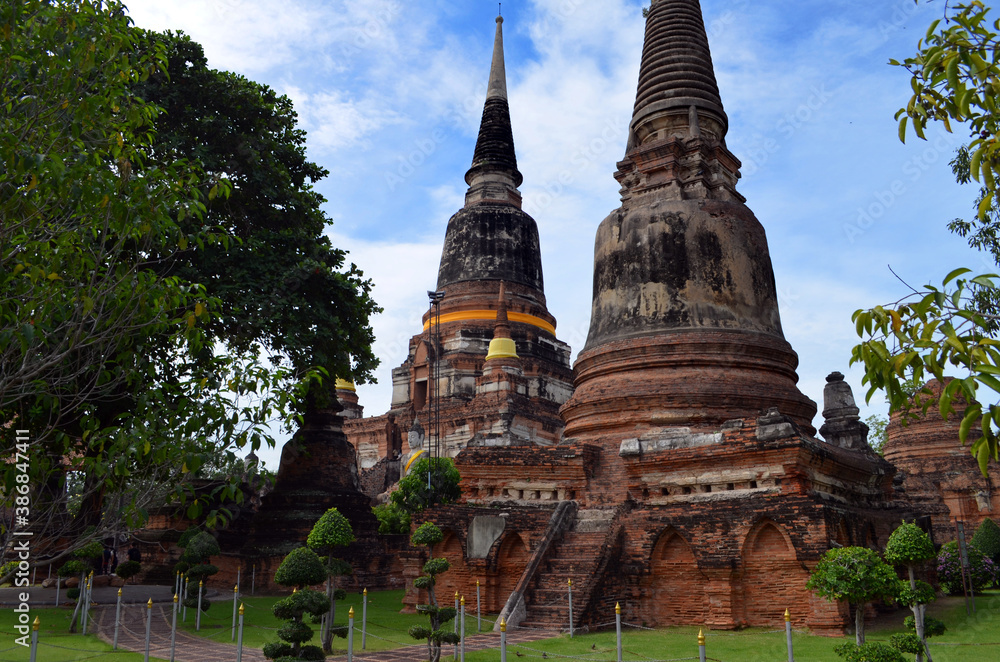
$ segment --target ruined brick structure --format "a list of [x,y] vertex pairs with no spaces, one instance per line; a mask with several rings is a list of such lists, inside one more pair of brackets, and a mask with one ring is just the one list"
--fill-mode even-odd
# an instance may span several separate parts
[[926,414],[921,413],[921,403],[928,397],[936,402],[942,390],[942,383],[932,380],[923,387],[930,390],[930,395],[919,393],[914,404],[914,417],[903,425],[901,412],[892,414],[883,455],[899,469],[897,480],[901,496],[931,520],[934,539],[939,544],[955,538],[955,521],[964,521],[968,538],[986,517],[996,518],[1000,510],[1000,495],[995,484],[999,478],[995,463],[991,465],[988,476],[984,477],[968,448],[959,443],[959,429],[965,402],[955,402],[956,412],[945,418],[941,416],[936,406],[932,405]]

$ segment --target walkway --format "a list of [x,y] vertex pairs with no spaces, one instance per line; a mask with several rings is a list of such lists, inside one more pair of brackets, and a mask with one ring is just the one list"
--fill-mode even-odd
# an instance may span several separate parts
[[[218,642],[177,630],[175,644],[175,662],[227,662],[236,660],[235,644]],[[145,644],[145,621],[148,608],[144,605],[123,605],[121,625],[119,631],[119,648],[143,653]],[[170,660],[171,604],[153,604],[150,656],[166,660]],[[418,662],[428,659],[426,643],[388,651],[372,652],[360,651],[360,632],[355,632],[355,660],[362,662]],[[109,643],[113,642],[115,607],[105,606],[93,611],[100,638]],[[499,633],[490,633],[467,636],[465,648],[467,652],[500,647]],[[518,630],[507,634],[508,644],[521,644],[556,636],[555,632],[539,630]],[[267,662],[259,648],[244,648],[242,658],[243,662]],[[450,658],[453,647],[448,645],[443,648],[442,659]],[[332,659],[346,660],[346,654]]]

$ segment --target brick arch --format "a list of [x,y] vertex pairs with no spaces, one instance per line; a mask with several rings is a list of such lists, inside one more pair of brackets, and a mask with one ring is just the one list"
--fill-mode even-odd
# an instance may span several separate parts
[[833,538],[838,544],[844,547],[852,546],[853,542],[850,530],[845,519],[840,519],[835,529],[835,535]]
[[647,610],[649,622],[659,626],[676,625],[703,625],[708,614],[708,599],[703,590],[708,580],[699,569],[696,558],[690,545],[684,537],[672,527],[667,527],[659,536],[650,556],[650,567],[651,575],[649,596],[651,601]]
[[498,587],[500,604],[503,605],[514,590],[526,567],[530,556],[530,549],[520,534],[516,532],[510,532],[503,539],[497,552],[497,567],[499,575]]
[[763,520],[756,525],[747,536],[742,551],[744,574],[743,578],[745,619],[749,626],[770,626],[782,624],[785,608],[791,609],[793,616],[804,615],[809,611],[810,595],[805,585],[810,575],[798,560],[793,544],[781,526],[769,520]]
[[449,562],[451,567],[448,571],[438,576],[435,590],[440,604],[445,607],[453,604],[455,591],[463,591],[459,578],[466,575],[466,568],[464,548],[460,536],[454,531],[450,529],[444,529],[444,538],[441,543],[435,546],[433,556],[446,558]]

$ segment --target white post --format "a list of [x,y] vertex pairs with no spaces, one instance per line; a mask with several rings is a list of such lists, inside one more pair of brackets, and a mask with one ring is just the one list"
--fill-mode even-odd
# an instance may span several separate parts
[[702,630],[700,630],[698,635],[699,657],[699,662],[706,662],[706,641]]
[[36,582],[36,578],[37,566],[34,566],[32,570],[32,576],[31,585],[34,586]]
[[152,611],[152,599],[150,598],[147,604],[147,613],[145,637],[144,662],[149,662],[150,650],[151,623]]
[[788,658],[788,662],[794,662],[793,646],[792,637],[791,617],[789,609],[786,608],[785,614],[784,614],[786,630],[786,635]]
[[82,616],[82,634],[87,635],[88,614],[90,603],[90,592],[92,584],[92,578],[93,570],[91,576],[86,579],[84,589],[81,594],[84,600],[82,606],[83,611]]
[[347,658],[348,662],[353,662],[353,644],[354,622],[354,611],[353,606],[349,609],[348,618],[348,645]]
[[244,625],[244,605],[241,604],[239,610],[239,622],[237,648],[237,662],[242,662],[243,637]]
[[170,651],[170,662],[175,662],[175,653],[176,631],[178,608],[178,595],[176,592],[173,597],[172,616],[171,644]]
[[506,662],[506,623],[505,618],[501,618],[500,628],[501,632],[500,639],[501,662]]
[[465,598],[463,594],[461,598],[461,613],[460,636],[460,658],[461,662],[465,662]]
[[238,608],[237,604],[238,598],[238,583],[234,587],[233,604],[232,627],[232,636],[231,640],[235,642],[236,634],[237,610]]
[[481,624],[481,610],[480,587],[480,583],[477,578],[476,585],[477,607],[477,633],[482,633]]
[[113,650],[117,650],[117,646],[119,633],[120,615],[122,596],[122,588],[119,588],[117,594],[117,598],[115,622],[113,642]]
[[196,631],[200,631],[200,618],[202,610],[201,606],[202,602],[203,580],[199,580],[198,598],[196,608]]
[[32,631],[30,651],[30,658],[29,662],[37,662],[38,634],[40,626],[40,619],[37,615],[32,627]]
[[60,588],[61,583],[61,579],[62,578],[57,575],[57,588],[55,602],[55,606],[57,607],[59,606]]
[[572,639],[574,635],[573,614],[572,591],[572,579],[568,579],[568,596],[569,618],[569,635]]
[[362,644],[361,646],[362,650],[366,650],[366,632],[367,610],[367,601],[368,592],[366,587],[363,591],[363,602],[362,625]]
[[[459,594],[456,589],[454,596],[455,617],[453,621],[453,633],[458,634],[458,624],[459,600]],[[453,657],[457,659],[459,652],[459,647],[457,643],[454,646]],[[430,479],[430,472],[428,476]]]
[[188,577],[185,574],[184,578],[184,582],[182,598],[183,602],[183,610],[182,621],[186,622],[187,607],[188,589],[190,581]]

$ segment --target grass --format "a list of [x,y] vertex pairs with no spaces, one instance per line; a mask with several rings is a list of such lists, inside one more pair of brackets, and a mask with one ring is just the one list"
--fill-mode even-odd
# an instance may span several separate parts
[[[428,617],[417,614],[400,614],[404,590],[369,592],[366,651],[388,650],[421,643],[406,634],[411,625],[428,625]],[[286,622],[273,616],[271,607],[280,598],[273,597],[250,597],[241,601],[245,604],[244,625],[244,648],[262,648],[265,643],[279,641],[275,631]],[[231,642],[232,613],[232,601],[215,601],[208,612],[202,613],[201,632],[196,632],[193,609],[189,609],[186,623],[178,623],[178,627],[194,635],[225,643]],[[355,628],[361,628],[362,595],[350,592],[346,600],[337,601],[335,625],[346,625],[350,607],[355,609]],[[476,626],[474,603],[467,605],[466,620],[467,633],[474,632]],[[347,639],[333,638],[333,655],[347,653]],[[310,644],[319,645],[319,624],[310,624],[316,633]],[[355,632],[355,651],[361,651],[361,632]],[[484,630],[493,624],[484,622]]]
[[[94,635],[68,634],[73,609],[39,608],[32,608],[30,613],[32,622],[37,615],[40,620],[38,656],[38,662],[71,662],[87,660],[89,662],[142,662],[143,654],[112,650],[111,646],[100,640]],[[15,644],[13,639],[22,636],[14,630],[17,615],[10,609],[3,609],[0,613],[0,662],[26,662],[29,658],[29,649]]]

